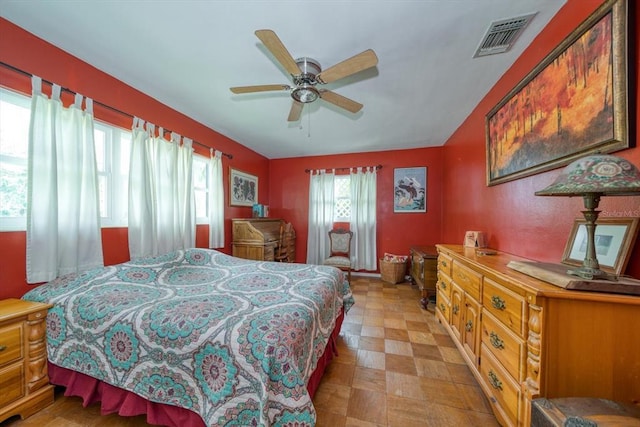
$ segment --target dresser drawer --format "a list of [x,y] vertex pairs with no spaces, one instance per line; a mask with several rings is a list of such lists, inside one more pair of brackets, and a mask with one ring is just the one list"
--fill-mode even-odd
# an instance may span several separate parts
[[0,391],[0,408],[4,407],[7,404],[22,397],[25,393],[24,386],[24,363],[16,363],[0,370]]
[[443,293],[447,298],[448,299],[450,299],[451,295],[451,289],[452,287],[451,282],[451,278],[440,271],[438,271],[438,278],[437,287],[438,291]]
[[0,367],[19,359],[23,358],[23,342],[22,323],[17,323],[0,329]]
[[519,414],[520,398],[520,387],[493,356],[484,343],[481,346],[481,360],[480,369],[482,380],[488,385],[489,393],[489,400],[495,399],[510,420],[512,424],[515,424]]
[[451,268],[453,263],[452,258],[442,253],[441,252],[438,256],[438,263],[437,268],[444,273],[449,276],[451,276]]
[[519,382],[525,379],[525,341],[508,329],[499,321],[485,310],[482,317],[482,342],[514,379]]
[[482,275],[459,263],[455,263],[452,268],[452,280],[468,294],[472,296],[476,301],[480,301],[480,288],[482,280]]
[[451,305],[449,299],[440,291],[438,290],[436,300],[436,309],[440,312],[444,322],[449,323],[450,321],[450,313]]
[[524,297],[513,292],[508,289],[501,286],[491,279],[485,278],[483,286],[483,306],[507,327],[521,337],[524,336],[525,327],[524,322],[526,305]]

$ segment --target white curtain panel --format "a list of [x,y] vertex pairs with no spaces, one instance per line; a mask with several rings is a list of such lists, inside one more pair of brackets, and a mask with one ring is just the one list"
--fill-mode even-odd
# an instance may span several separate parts
[[322,264],[329,254],[329,248],[328,231],[333,227],[334,199],[334,179],[335,175],[334,171],[328,172],[321,170],[310,172],[309,201],[308,237],[307,244],[307,257],[306,262],[310,264]]
[[[162,137],[155,137],[155,126],[138,118],[134,118],[132,129],[132,142],[129,181],[129,210],[128,227],[129,247],[131,259],[162,254],[176,250],[195,247],[195,214],[192,175],[193,152],[191,140],[184,138],[181,145],[179,135],[172,133],[172,141],[168,141]],[[161,127],[159,134],[164,135]]]
[[37,283],[47,281],[66,274],[79,272],[103,265],[98,188],[98,177],[95,155],[92,99],[85,98],[85,111],[82,110],[83,95],[77,94],[73,105],[65,109],[60,100],[61,87],[53,84],[51,100],[41,92],[42,80],[35,75],[32,79],[32,97],[28,155],[27,254],[27,283]]
[[209,231],[209,248],[223,248],[225,236],[224,231],[224,195],[223,176],[221,152],[217,150],[214,153],[212,148],[209,164],[209,181],[208,185],[209,191],[208,195]]
[[361,167],[351,171],[350,177],[351,199],[351,219],[350,228],[354,234],[352,244],[351,259],[354,270],[377,270],[376,235],[376,205],[377,183],[377,169],[374,167],[370,167],[363,171]]

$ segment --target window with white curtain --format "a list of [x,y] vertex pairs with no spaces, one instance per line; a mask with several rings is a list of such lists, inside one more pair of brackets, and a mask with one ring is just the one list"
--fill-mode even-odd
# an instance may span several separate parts
[[0,230],[4,231],[17,230],[26,230],[27,200],[27,161],[31,98],[5,89],[0,88]]
[[98,172],[101,227],[123,227],[127,225],[128,209],[127,199],[130,151],[131,147],[131,132],[100,122],[96,121],[94,127],[94,140]]
[[[27,156],[31,97],[0,87],[0,231],[26,231],[27,199]],[[128,215],[128,177],[131,143],[131,131],[120,128],[104,122],[95,121],[94,129],[96,159],[98,171],[101,227],[126,227]],[[207,157],[194,154],[193,173],[197,219],[197,224],[208,224],[209,166]]]
[[209,174],[211,173],[209,165],[209,159],[203,156],[194,154],[193,159],[193,173],[192,171],[195,203],[196,215],[196,224],[209,224],[209,199],[211,196],[209,186]]
[[334,221],[339,222],[349,222],[351,219],[351,200],[350,177],[349,175],[336,175],[334,179]]

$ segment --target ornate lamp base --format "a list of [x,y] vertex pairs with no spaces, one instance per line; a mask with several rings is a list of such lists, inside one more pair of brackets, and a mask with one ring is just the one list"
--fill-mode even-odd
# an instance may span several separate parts
[[591,280],[601,280],[618,281],[617,276],[607,273],[601,270],[583,266],[581,267],[567,270],[567,274],[580,277],[584,279]]

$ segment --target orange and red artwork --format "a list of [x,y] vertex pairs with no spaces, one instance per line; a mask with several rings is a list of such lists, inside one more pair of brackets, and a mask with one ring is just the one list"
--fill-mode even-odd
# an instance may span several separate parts
[[550,55],[513,91],[486,117],[488,185],[499,183],[563,165],[568,163],[577,156],[596,151],[609,152],[625,148],[629,143],[617,141],[616,114],[624,114],[626,120],[626,111],[617,111],[617,94],[621,70],[617,70],[618,53],[614,46],[614,10],[610,9],[563,49]]

